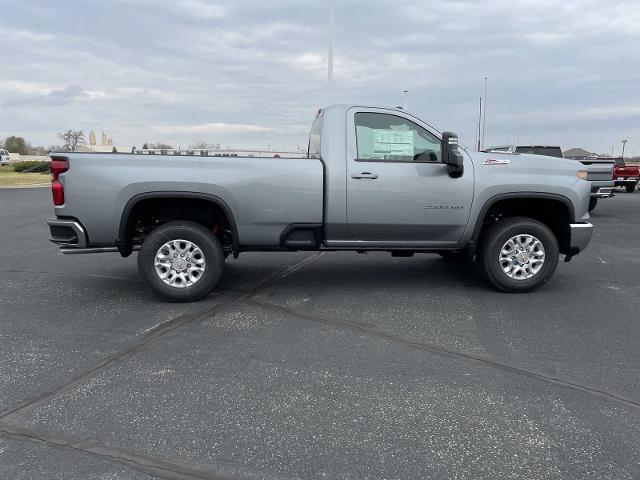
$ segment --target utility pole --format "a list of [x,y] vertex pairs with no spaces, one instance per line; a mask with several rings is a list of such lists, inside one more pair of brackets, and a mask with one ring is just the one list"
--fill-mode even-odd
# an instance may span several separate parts
[[626,147],[627,140],[625,139],[623,140],[622,141],[622,159],[624,159],[625,145]]
[[484,108],[482,124],[482,148],[486,147],[485,146],[486,123],[487,104],[488,92],[488,77],[485,76],[484,81],[485,79],[484,98]]

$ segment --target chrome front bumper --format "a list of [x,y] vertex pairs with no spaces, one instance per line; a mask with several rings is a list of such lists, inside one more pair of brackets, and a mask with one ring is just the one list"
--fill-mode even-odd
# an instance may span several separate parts
[[594,226],[590,223],[578,223],[576,224],[570,224],[570,254],[574,255],[584,250],[590,242],[593,232]]

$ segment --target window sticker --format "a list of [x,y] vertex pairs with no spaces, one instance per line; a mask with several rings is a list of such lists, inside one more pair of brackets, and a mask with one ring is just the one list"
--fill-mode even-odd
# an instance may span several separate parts
[[374,154],[379,154],[385,156],[404,156],[413,157],[415,144],[415,131],[411,130],[400,130],[378,129],[373,129],[373,140]]

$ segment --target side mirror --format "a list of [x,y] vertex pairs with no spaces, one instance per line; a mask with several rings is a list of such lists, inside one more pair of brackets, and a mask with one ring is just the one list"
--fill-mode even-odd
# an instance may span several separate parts
[[458,137],[455,133],[449,132],[444,132],[442,138],[442,157],[443,161],[448,167],[448,173],[453,178],[458,178],[462,176],[464,171],[463,160],[463,155],[460,153],[458,145]]

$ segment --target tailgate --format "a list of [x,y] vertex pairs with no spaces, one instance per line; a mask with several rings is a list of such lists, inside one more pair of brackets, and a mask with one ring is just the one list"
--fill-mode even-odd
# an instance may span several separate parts
[[592,165],[587,167],[587,181],[608,181],[612,179],[613,165],[603,166],[605,165]]
[[622,177],[638,177],[640,172],[640,168],[636,166],[626,166],[623,168],[619,168],[616,172],[617,176]]
[[586,166],[587,176],[587,181],[608,181],[612,180],[613,176],[613,169],[614,165],[613,163],[595,162],[583,161],[582,163]]

